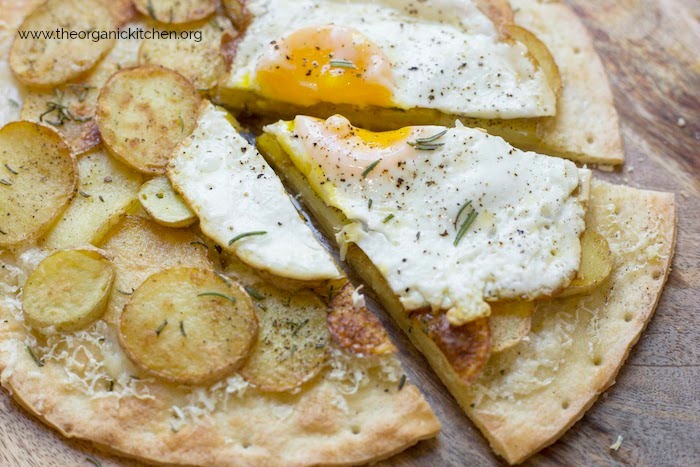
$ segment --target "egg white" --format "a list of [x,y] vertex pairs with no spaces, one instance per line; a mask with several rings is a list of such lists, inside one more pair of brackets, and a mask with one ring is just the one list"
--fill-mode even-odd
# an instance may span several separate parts
[[[195,130],[179,147],[170,162],[167,173],[173,185],[200,219],[200,226],[203,232],[225,249],[232,252],[249,265],[282,277],[300,280],[322,280],[342,277],[335,263],[297,211],[277,176],[257,150],[238,133],[229,121],[226,112],[206,101],[200,112]],[[230,245],[230,241],[240,235],[252,232],[267,232],[263,234],[244,237]]]

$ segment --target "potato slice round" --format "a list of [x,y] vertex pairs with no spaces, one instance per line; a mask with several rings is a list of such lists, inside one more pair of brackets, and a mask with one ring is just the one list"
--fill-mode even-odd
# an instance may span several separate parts
[[139,192],[138,198],[146,212],[158,223],[166,226],[175,228],[186,227],[194,223],[197,219],[196,215],[192,212],[179,194],[175,192],[168,178],[164,176],[160,176],[153,179],[143,184]]
[[193,385],[208,383],[221,378],[237,369],[248,355],[256,336],[258,327],[252,301],[246,293],[236,284],[229,286],[213,271],[195,268],[173,268],[152,275],[136,290],[125,307],[121,319],[119,340],[129,358],[143,370],[170,382]]
[[54,253],[43,260],[29,277],[23,289],[22,304],[24,315],[28,323],[39,330],[53,327],[56,331],[71,331],[81,329],[102,316],[114,280],[115,272],[110,260],[96,250],[66,250]]
[[207,17],[216,10],[217,0],[133,0],[136,9],[143,14],[148,16],[157,21],[165,23],[185,23],[201,19]]
[[31,122],[20,121],[9,123],[0,130],[0,213],[0,247],[11,247],[32,239],[42,233],[64,209],[76,191],[77,179],[76,161],[65,143],[56,132],[48,128]]
[[[192,82],[197,89],[206,90],[214,87],[217,83],[222,74],[226,73],[226,63],[222,49],[222,39],[235,37],[236,33],[229,20],[224,17],[218,16],[198,27],[184,30],[189,33],[189,37],[178,40],[173,40],[166,37],[150,39],[143,42],[139,51],[139,63],[158,65],[167,67],[180,73]],[[183,31],[180,29],[172,29],[176,31]]]
[[240,371],[241,376],[262,391],[278,392],[291,390],[314,378],[321,370],[328,356],[327,346],[330,336],[326,323],[327,305],[311,291],[302,291],[292,295],[267,286],[257,285],[250,291],[257,301],[256,313],[261,327],[259,337],[246,363]]
[[93,67],[114,46],[114,40],[106,38],[95,41],[92,36],[71,38],[67,37],[32,37],[31,33],[48,31],[55,32],[58,27],[63,28],[67,34],[71,32],[82,33],[89,31],[93,34],[116,29],[115,21],[109,10],[99,0],[49,0],[38,8],[24,20],[19,30],[30,35],[26,38],[16,35],[10,51],[9,62],[12,70],[19,80],[28,85],[43,86],[54,86],[76,77]]
[[563,297],[585,293],[589,292],[597,287],[608,278],[612,270],[613,264],[613,259],[612,254],[606,239],[594,230],[585,230],[581,237],[581,262],[579,270],[575,279],[557,297]]
[[98,126],[104,142],[114,155],[141,172],[151,174],[163,174],[169,158],[176,145],[194,130],[201,98],[190,82],[175,71],[156,66],[144,66],[120,71],[114,74],[106,84],[99,95],[97,114]]
[[489,324],[491,336],[491,352],[501,352],[514,346],[529,334],[531,326],[531,318],[534,311],[534,302],[517,301],[515,302],[500,302],[490,303],[491,309],[491,314],[489,318]]

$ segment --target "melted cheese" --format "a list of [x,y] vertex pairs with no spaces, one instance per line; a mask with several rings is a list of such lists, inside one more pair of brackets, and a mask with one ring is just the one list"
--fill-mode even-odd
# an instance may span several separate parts
[[[585,227],[584,206],[588,171],[580,170],[571,162],[515,149],[500,138],[470,128],[416,127],[372,136],[351,126],[344,117],[336,116],[325,121],[299,116],[294,122],[282,122],[266,127],[265,131],[273,134],[326,203],[341,210],[349,220],[337,237],[341,248],[353,242],[365,252],[382,274],[408,311],[427,307],[448,310],[448,320],[457,325],[490,314],[490,309],[485,302],[504,299],[530,299],[554,292],[567,285],[579,267],[581,251],[579,237]],[[456,241],[458,232],[473,208],[477,215],[460,240]],[[433,141],[415,148],[416,140],[441,135]]]
[[[277,176],[258,152],[234,128],[228,120],[227,113],[208,103],[201,111],[195,131],[179,148],[170,163],[168,175],[173,185],[183,196],[199,218],[202,231],[225,249],[234,253],[249,265],[283,277],[302,280],[320,280],[340,278],[341,274],[334,262],[296,210]],[[243,233],[266,232],[263,234],[240,237]]]
[[455,0],[436,0],[424,2],[390,0],[347,2],[335,0],[250,0],[245,5],[252,19],[239,43],[231,72],[223,87],[227,89],[252,91],[271,99],[306,106],[322,102],[337,104],[370,105],[385,107],[436,109],[446,113],[483,118],[511,118],[555,115],[556,98],[543,73],[532,61],[523,43],[502,40],[496,27],[477,7],[473,1]]

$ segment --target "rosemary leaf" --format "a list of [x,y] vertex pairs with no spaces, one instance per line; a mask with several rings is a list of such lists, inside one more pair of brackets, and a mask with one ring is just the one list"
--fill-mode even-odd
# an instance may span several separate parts
[[365,169],[362,173],[362,178],[366,178],[367,175],[379,164],[381,160],[376,160],[368,166]]
[[223,298],[232,302],[232,303],[236,303],[236,298],[222,293],[216,292],[205,292],[198,294],[198,297],[207,296],[213,296]]
[[230,246],[237,241],[247,237],[267,234],[267,232],[265,231],[255,231],[251,232],[248,232],[240,234],[235,237],[229,241],[228,245]]

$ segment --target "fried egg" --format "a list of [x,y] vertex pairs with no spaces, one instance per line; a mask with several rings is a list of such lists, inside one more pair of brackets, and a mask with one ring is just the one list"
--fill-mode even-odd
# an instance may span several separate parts
[[224,90],[250,91],[267,99],[305,106],[322,103],[399,108],[403,109],[420,108],[435,109],[445,113],[482,118],[507,118],[549,116],[556,113],[556,97],[543,72],[535,63],[522,43],[504,40],[490,19],[471,0],[434,0],[423,2],[389,0],[346,2],[338,0],[249,0],[246,4],[251,19],[243,35],[238,40],[231,73],[223,85]]
[[487,302],[508,299],[532,299],[553,293],[569,284],[579,268],[581,249],[579,237],[585,228],[584,216],[590,173],[569,161],[518,150],[501,139],[479,130],[463,127],[417,126],[384,133],[374,133],[353,127],[342,115],[324,120],[299,115],[294,121],[267,125],[265,132],[272,134],[322,199],[347,216],[347,222],[336,238],[342,250],[352,243],[360,247],[382,274],[408,311],[427,307],[446,310],[451,324],[460,325],[491,313]]
[[228,113],[205,101],[200,111],[194,132],[179,146],[169,164],[167,174],[173,185],[200,219],[200,227],[207,236],[251,266],[281,277],[307,281],[334,279],[343,277],[335,263],[297,211],[277,176],[257,150],[238,133],[229,120]]

